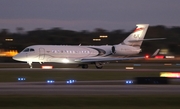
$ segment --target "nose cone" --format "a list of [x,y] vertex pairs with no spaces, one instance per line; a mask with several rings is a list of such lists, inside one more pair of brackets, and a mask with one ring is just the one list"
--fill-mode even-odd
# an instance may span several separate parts
[[23,59],[21,55],[19,54],[16,55],[12,57],[14,60],[20,61],[23,61]]
[[13,60],[18,60],[18,55],[17,57],[18,54],[12,57]]

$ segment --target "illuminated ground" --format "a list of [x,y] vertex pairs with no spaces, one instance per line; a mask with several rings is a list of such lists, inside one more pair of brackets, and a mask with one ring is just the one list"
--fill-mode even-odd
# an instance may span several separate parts
[[[0,108],[7,109],[57,109],[61,108],[66,109],[115,109],[123,108],[121,109],[157,109],[161,108],[166,109],[179,109],[180,107],[179,101],[180,97],[180,93],[179,85],[153,85],[149,86],[137,85],[122,85],[123,81],[127,79],[132,79],[138,76],[159,76],[161,71],[180,71],[180,67],[177,63],[169,64],[171,63],[151,64],[110,64],[104,67],[104,69],[95,69],[93,65],[88,69],[82,69],[72,65],[68,66],[55,64],[56,69],[41,69],[39,64],[33,64],[37,67],[33,69],[29,69],[27,64],[13,64],[15,63],[7,64],[1,63],[0,74],[0,79],[1,83],[0,87],[2,94],[0,97]],[[56,81],[65,82],[70,79],[75,79],[79,82],[92,81],[97,81],[118,80],[121,85],[115,84],[117,85],[82,85],[72,86],[74,85],[47,84],[46,81],[48,79],[52,79]],[[18,77],[24,77],[27,79],[24,81],[18,81]],[[135,69],[126,69],[126,67],[132,67]],[[103,93],[110,93],[104,96]],[[75,95],[72,94],[75,93]]]

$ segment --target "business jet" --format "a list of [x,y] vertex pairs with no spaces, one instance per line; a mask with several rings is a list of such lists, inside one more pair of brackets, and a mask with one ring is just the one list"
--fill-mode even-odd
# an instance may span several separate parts
[[106,62],[115,61],[125,60],[140,59],[145,58],[143,57],[138,57],[136,56],[132,57],[133,55],[137,55],[141,50],[140,46],[141,46],[143,41],[146,40],[154,40],[152,39],[144,39],[144,37],[147,31],[149,24],[139,24],[135,25],[137,26],[135,30],[121,43],[114,45],[110,45],[92,46],[88,46],[76,45],[78,46],[71,45],[67,46],[59,45],[36,45],[30,46],[26,48],[18,54],[13,57],[14,60],[26,62],[30,65],[30,68],[32,68],[32,63],[35,62],[39,62],[40,64],[46,62],[66,63],[67,64],[77,64],[83,68],[85,69],[88,68],[88,64],[95,64],[96,69],[101,69]]

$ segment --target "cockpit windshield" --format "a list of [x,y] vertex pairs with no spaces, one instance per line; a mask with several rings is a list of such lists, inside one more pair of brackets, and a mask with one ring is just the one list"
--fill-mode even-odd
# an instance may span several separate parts
[[32,52],[36,51],[32,48],[27,48],[22,51],[24,52]]
[[35,51],[34,49],[30,48],[30,52]]

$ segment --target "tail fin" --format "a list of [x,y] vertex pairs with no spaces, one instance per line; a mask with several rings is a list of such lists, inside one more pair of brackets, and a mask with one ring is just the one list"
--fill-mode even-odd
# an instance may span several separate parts
[[149,24],[139,24],[135,25],[138,27],[134,30],[134,32],[129,35],[123,42],[122,44],[127,45],[140,47],[142,43],[146,33],[149,26]]

